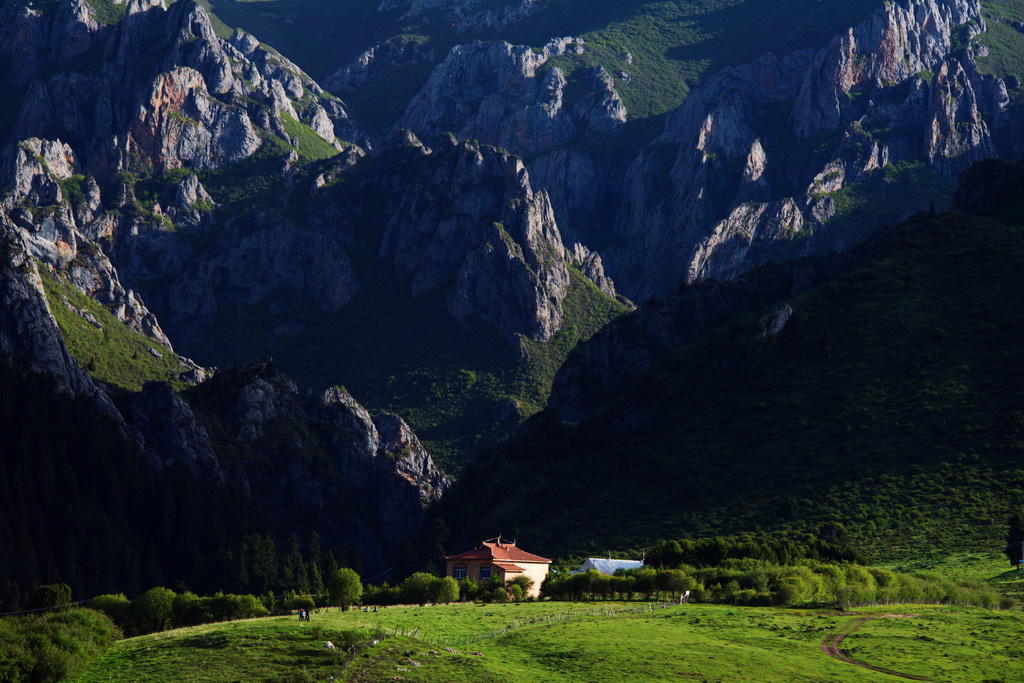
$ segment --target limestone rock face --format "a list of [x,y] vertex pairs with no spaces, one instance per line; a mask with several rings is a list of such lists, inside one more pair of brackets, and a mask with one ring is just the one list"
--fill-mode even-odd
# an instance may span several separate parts
[[183,341],[196,341],[214,320],[221,305],[231,308],[240,305],[264,304],[276,311],[297,300],[316,304],[325,311],[335,311],[350,301],[361,289],[342,242],[328,232],[311,232],[273,212],[261,212],[252,224],[235,221],[223,227],[212,247],[193,259],[176,279],[168,294],[169,324]]
[[61,203],[63,199],[60,181],[70,178],[77,170],[77,161],[73,151],[69,146],[59,141],[43,140],[33,138],[22,142],[10,153],[3,170],[7,172],[0,175],[4,186],[13,187],[13,200],[17,201],[26,200],[32,203],[44,205]]
[[761,244],[772,244],[791,239],[805,231],[805,220],[796,203],[788,198],[777,202],[741,204],[732,211],[727,219],[717,224],[712,234],[700,244],[691,264],[691,270],[686,277],[691,281],[702,280],[710,276],[722,279],[730,279],[749,269],[750,265],[759,265],[769,260],[769,255],[777,255],[778,251],[760,248],[761,256],[756,256]]
[[132,396],[127,416],[133,426],[141,433],[145,446],[145,455],[155,469],[162,469],[174,463],[182,463],[196,475],[223,481],[224,473],[212,446],[206,429],[199,423],[192,411],[170,385],[162,382],[148,382],[142,391]]
[[84,193],[74,207],[64,196],[62,182],[75,178],[78,162],[70,147],[60,141],[29,139],[15,148],[5,164],[10,191],[0,202],[0,214],[6,213],[4,234],[24,246],[27,254],[49,268],[59,268],[65,271],[69,281],[85,294],[107,307],[119,320],[135,330],[170,348],[170,343],[156,319],[134,291],[123,286],[117,271],[107,256],[95,245],[95,240],[110,235],[112,218],[103,213],[98,187],[83,179]]
[[[325,537],[358,546],[367,560],[378,556],[421,524],[427,505],[440,499],[450,486],[450,478],[440,472],[407,424],[400,418],[384,413],[372,415],[344,390],[333,388],[320,393],[300,394],[293,381],[283,375],[264,371],[244,384],[230,413],[232,427],[239,441],[250,488],[272,514],[294,526],[302,525],[320,529]],[[326,461],[316,461],[312,445],[287,426],[300,424],[321,434],[327,449]]]
[[980,33],[985,27],[980,5],[976,0],[915,0],[907,4],[889,3],[872,14],[868,20],[835,37],[828,48],[818,51],[803,82],[792,113],[794,129],[799,139],[806,139],[821,131],[837,129],[859,116],[855,100],[846,94],[906,81],[922,71],[931,70],[946,59],[952,49],[952,33],[957,26],[965,26],[971,36]]
[[551,339],[563,320],[561,304],[568,287],[567,257],[546,192],[534,193],[521,160],[500,151],[447,140],[421,159],[422,168],[390,203],[386,211],[390,217],[378,254],[394,264],[397,275],[409,283],[411,293],[416,297],[452,278],[457,282],[449,300],[449,311],[465,326],[478,320],[510,341],[518,334],[541,340]]
[[186,166],[198,169],[218,168],[250,157],[261,145],[260,133],[290,140],[285,128],[288,118],[305,123],[330,144],[366,139],[340,102],[328,95],[295,65],[239,30],[226,41],[216,36],[206,10],[190,1],[164,5],[132,0],[125,17],[118,25],[95,32],[94,42],[102,42],[104,58],[99,69],[86,75],[69,70],[31,84],[16,126],[17,138],[61,138],[75,150],[83,170],[105,182],[124,170],[143,175]]
[[522,156],[546,151],[578,134],[596,137],[617,133],[628,116],[610,76],[601,68],[595,71],[593,92],[570,108],[564,103],[566,80],[560,68],[555,67],[540,71],[551,57],[567,53],[580,53],[586,48],[580,39],[562,38],[550,42],[538,53],[526,46],[514,46],[506,42],[483,43],[477,42],[456,46],[435,70],[425,86],[409,105],[396,127],[411,131],[431,143],[450,131],[459,139],[477,139],[483,143],[502,147]]
[[541,0],[512,0],[500,8],[483,0],[381,0],[378,11],[407,8],[403,18],[415,17],[431,9],[443,9],[447,18],[459,32],[491,30],[499,30],[510,24],[520,21],[530,15],[542,4]]
[[18,229],[0,213],[0,231],[5,239],[10,240],[0,263],[0,352],[6,361],[23,371],[40,373],[53,376],[62,390],[76,396],[96,396],[99,392],[89,376],[72,360],[49,308],[38,271]]
[[61,0],[53,14],[46,15],[41,11],[32,7],[32,3],[25,0],[17,0],[3,5],[0,9],[0,52],[9,58],[11,66],[11,77],[17,83],[25,83],[36,77],[49,64],[65,62],[84,53],[105,36],[109,29],[99,23],[86,0]]
[[592,244],[593,233],[610,229],[609,218],[618,214],[623,196],[623,179],[629,162],[618,156],[596,156],[563,147],[548,151],[528,163],[531,182],[535,188],[545,190],[551,199],[555,216],[564,242]]
[[157,172],[187,166],[200,170],[237,162],[246,159],[259,148],[261,141],[246,112],[227,105],[211,97],[200,73],[186,66],[158,75],[148,98],[135,121],[129,127],[126,153],[130,153],[134,146],[149,155],[152,168]]
[[370,79],[382,75],[399,68],[424,63],[434,63],[437,58],[433,49],[414,41],[392,38],[373,46],[361,53],[350,63],[327,76],[323,82],[326,88],[335,92],[344,92],[354,90]]
[[[922,159],[938,174],[954,180],[969,164],[997,153],[986,119],[1007,128],[1005,84],[978,72],[969,46],[953,55],[952,31],[965,31],[969,37],[984,29],[978,0],[910,0],[904,3],[885,3],[868,18],[819,50],[798,52],[782,58],[767,55],[746,66],[724,70],[695,90],[679,108],[669,114],[664,133],[633,161],[617,194],[621,208],[613,224],[621,243],[601,251],[606,270],[630,298],[639,299],[670,290],[678,281],[733,277],[758,264],[833,248],[848,241],[829,227],[837,207],[829,195],[854,183],[877,182],[885,165]],[[761,138],[766,115],[788,110],[787,124],[799,144],[829,133],[838,141],[830,151],[788,161],[771,156]],[[784,196],[793,185],[806,187],[802,194]]]
[[571,263],[575,266],[603,292],[609,296],[616,297],[614,282],[605,275],[603,263],[599,254],[590,250],[585,246],[577,242],[573,247],[571,258]]

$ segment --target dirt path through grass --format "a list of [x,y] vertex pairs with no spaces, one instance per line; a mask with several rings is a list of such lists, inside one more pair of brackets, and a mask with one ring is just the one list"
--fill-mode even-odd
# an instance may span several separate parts
[[838,660],[847,663],[874,671],[912,680],[928,681],[927,677],[897,671],[869,664],[853,658],[844,650],[840,647],[844,640],[864,624],[876,618],[911,618],[917,616],[912,614],[884,614],[866,616],[853,620],[843,629],[836,633],[828,635],[821,643],[820,648],[825,654]]

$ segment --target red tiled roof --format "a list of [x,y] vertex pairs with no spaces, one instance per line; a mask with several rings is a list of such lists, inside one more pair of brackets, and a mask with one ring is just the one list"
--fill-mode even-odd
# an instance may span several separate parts
[[496,562],[518,562],[551,563],[552,560],[523,551],[512,543],[498,542],[485,542],[478,548],[454,555],[446,556],[445,559],[451,561],[488,560]]
[[508,572],[519,573],[526,571],[524,569],[514,564],[498,562],[494,562],[494,566],[496,566]]
[[552,560],[523,551],[513,544],[507,543],[496,543],[484,542],[483,545],[491,549],[493,558],[497,561],[505,560],[509,561],[528,562],[537,562],[550,563]]
[[479,548],[454,555],[446,556],[445,559],[457,561],[466,560],[492,560],[493,558],[489,549],[485,548]]

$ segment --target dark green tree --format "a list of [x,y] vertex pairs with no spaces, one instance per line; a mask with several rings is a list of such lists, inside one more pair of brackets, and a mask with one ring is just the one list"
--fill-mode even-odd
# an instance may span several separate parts
[[68,607],[72,600],[72,592],[70,586],[64,583],[58,583],[39,586],[28,599],[27,608],[34,609],[53,607],[60,609],[64,609]]
[[1024,561],[1024,508],[1018,507],[1010,514],[1008,522],[1008,532],[1006,538],[1006,546],[1005,551],[1009,559],[1012,566],[1018,566],[1018,563]]
[[424,605],[431,602],[433,585],[435,578],[433,575],[423,572],[417,572],[403,581],[401,585],[401,599],[403,603]]
[[437,604],[446,604],[458,601],[460,592],[458,581],[451,577],[441,577],[434,580],[432,587],[431,594],[431,601]]
[[133,635],[138,635],[156,632],[164,630],[170,626],[173,615],[173,606],[176,595],[172,590],[162,587],[155,587],[141,594],[132,602],[130,615],[131,629]]
[[332,605],[341,606],[343,610],[348,610],[351,605],[359,602],[363,593],[363,587],[360,577],[354,570],[347,568],[337,569],[332,575],[328,583],[329,601]]

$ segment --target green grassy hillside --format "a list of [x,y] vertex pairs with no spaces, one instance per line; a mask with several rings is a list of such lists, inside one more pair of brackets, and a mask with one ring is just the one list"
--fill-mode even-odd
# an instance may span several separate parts
[[453,497],[443,514],[473,537],[499,531],[527,534],[542,555],[632,547],[661,538],[732,533],[756,536],[771,532],[807,539],[824,524],[841,523],[858,549],[875,558],[926,558],[953,550],[1001,549],[1009,509],[1024,501],[1024,393],[1019,341],[1024,333],[1024,229],[1020,211],[1024,180],[1020,166],[992,164],[984,171],[1003,178],[986,199],[990,216],[918,215],[880,241],[861,264],[790,302],[796,313],[780,336],[755,342],[756,316],[741,317],[660,358],[631,391],[573,429],[542,416],[508,447],[466,477],[464,498]]
[[64,280],[63,275],[40,268],[41,274],[51,311],[57,322],[69,351],[76,361],[94,377],[121,391],[139,391],[146,381],[167,381],[180,390],[189,385],[179,378],[187,369],[173,351],[123,324],[106,308]]
[[[841,646],[862,663],[933,680],[983,681],[1010,680],[1024,673],[1019,642],[1024,630],[1021,613],[927,606],[869,608],[850,613],[690,604],[638,614],[582,615],[596,606],[561,603],[527,603],[502,606],[456,605],[421,608],[388,608],[378,613],[342,612],[317,613],[309,624],[301,624],[292,616],[198,627],[122,641],[100,658],[80,681],[218,681],[255,678],[272,681],[323,680],[457,682],[611,681],[632,680],[642,670],[644,680],[865,681],[893,678],[828,656],[820,645],[839,634],[849,633]],[[343,644],[382,631],[418,629],[419,638],[394,636],[358,652],[351,664],[345,652],[323,650],[325,640]],[[431,644],[433,638],[474,629],[482,638],[451,650]],[[563,615],[573,609],[579,617],[547,624],[545,616]],[[513,628],[499,638],[486,637],[493,629]],[[637,605],[619,603],[607,605],[617,612]],[[540,617],[542,624],[514,627]]]

